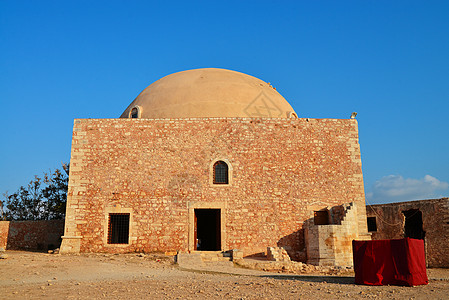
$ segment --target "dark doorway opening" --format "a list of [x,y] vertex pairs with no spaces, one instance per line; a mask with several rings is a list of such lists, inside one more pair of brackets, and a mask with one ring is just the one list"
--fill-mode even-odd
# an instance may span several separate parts
[[409,209],[411,210],[403,211],[403,213],[405,217],[405,225],[404,229],[405,233],[405,237],[407,237],[417,239],[424,239],[425,235],[425,231],[423,229],[422,212],[417,209]]
[[367,217],[367,222],[368,232],[377,232],[377,228],[376,217]]
[[216,251],[221,250],[221,224],[220,209],[195,209],[195,250],[206,251]]
[[329,210],[325,209],[326,210],[316,211],[314,213],[314,224],[317,225],[329,225]]

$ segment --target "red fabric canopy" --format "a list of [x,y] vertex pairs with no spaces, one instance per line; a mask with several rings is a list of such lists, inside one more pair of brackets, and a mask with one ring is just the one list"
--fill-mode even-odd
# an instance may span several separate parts
[[424,241],[416,239],[406,238],[404,239],[362,241],[353,241],[353,258],[356,284],[375,285],[400,285],[411,286],[428,284],[428,280],[426,272],[424,245]]

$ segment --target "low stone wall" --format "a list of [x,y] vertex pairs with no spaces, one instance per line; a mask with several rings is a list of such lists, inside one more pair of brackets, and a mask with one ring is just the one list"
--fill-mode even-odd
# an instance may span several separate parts
[[40,220],[38,221],[0,221],[0,248],[2,247],[9,250],[45,250],[57,248],[60,246],[61,240],[64,230],[64,220]]
[[[430,267],[449,267],[449,198],[436,199],[385,204],[369,205],[366,207],[367,217],[372,218],[376,228],[371,231],[373,240],[388,239],[398,239],[407,237],[406,228],[406,217],[403,213],[415,209],[419,224],[422,228],[424,237],[427,265]],[[418,238],[420,237],[408,236],[412,238]]]

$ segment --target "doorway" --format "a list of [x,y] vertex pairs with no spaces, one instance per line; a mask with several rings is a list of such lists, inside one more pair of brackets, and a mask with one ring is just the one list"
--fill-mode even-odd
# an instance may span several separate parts
[[221,213],[220,209],[195,209],[194,212],[195,223],[194,226],[194,232],[195,234],[194,239],[195,243],[194,248],[195,250],[204,251],[217,251],[221,250]]
[[405,217],[405,223],[404,227],[405,237],[407,237],[417,239],[424,239],[425,235],[425,231],[423,229],[422,213],[420,210],[416,209],[410,209],[406,211],[402,211]]

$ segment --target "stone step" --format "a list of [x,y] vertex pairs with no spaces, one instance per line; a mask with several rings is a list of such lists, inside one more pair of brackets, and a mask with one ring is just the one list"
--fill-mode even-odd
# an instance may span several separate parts
[[208,262],[204,262],[205,266],[208,267],[234,267],[234,263],[231,261],[210,261]]
[[199,253],[201,257],[201,259],[205,262],[209,262],[228,261],[232,261],[232,259],[230,253],[226,252],[218,251],[195,251],[195,253]]
[[183,267],[194,266],[201,266],[203,265],[203,261],[200,254],[198,253],[178,253],[177,256],[176,260],[179,265]]
[[204,266],[204,263],[210,263],[217,262],[221,263],[232,264],[232,256],[230,252],[214,251],[195,251],[191,253],[179,253],[177,256],[177,262],[180,266],[184,267],[195,266]]

